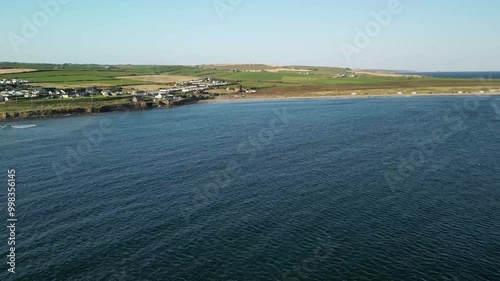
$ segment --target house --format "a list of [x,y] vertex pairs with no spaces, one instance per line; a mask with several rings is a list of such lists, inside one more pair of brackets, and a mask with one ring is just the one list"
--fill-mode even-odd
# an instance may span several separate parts
[[85,89],[85,92],[91,95],[95,95],[100,94],[101,90],[95,87],[92,87]]
[[63,90],[57,90],[56,95],[59,98],[69,98],[69,96],[67,92]]
[[40,95],[45,96],[56,94],[57,90],[56,88],[48,87],[41,87],[36,89],[39,93]]

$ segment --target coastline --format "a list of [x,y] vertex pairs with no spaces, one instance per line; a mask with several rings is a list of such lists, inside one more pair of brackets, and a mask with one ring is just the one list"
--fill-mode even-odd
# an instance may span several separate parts
[[38,108],[29,110],[0,112],[0,122],[6,122],[26,120],[35,120],[57,118],[86,115],[92,115],[113,112],[141,111],[146,110],[170,108],[192,104],[202,101],[201,99],[195,97],[172,102],[162,100],[158,101],[130,102],[124,103],[108,104],[97,106],[82,107],[82,106],[55,108]]
[[336,95],[314,96],[263,96],[241,97],[237,98],[217,97],[213,99],[205,100],[200,101],[199,103],[220,103],[243,102],[249,102],[272,101],[304,100],[317,99],[315,100],[326,99],[348,99],[371,98],[413,98],[422,97],[445,96],[461,97],[474,96],[496,96],[500,95],[500,92],[496,93],[467,93],[459,94],[447,93],[425,94],[408,95],[380,94],[358,95],[354,96],[350,95]]
[[32,110],[20,112],[0,112],[0,122],[6,122],[28,120],[37,120],[68,117],[99,114],[115,112],[140,111],[158,109],[167,109],[199,103],[221,103],[244,102],[288,101],[298,100],[345,99],[374,98],[411,98],[441,96],[465,97],[470,96],[495,96],[500,95],[500,93],[465,93],[461,94],[445,93],[437,93],[433,94],[400,95],[390,94],[385,94],[351,95],[330,95],[312,96],[308,95],[288,96],[256,96],[234,97],[221,96],[210,99],[184,101],[180,103],[162,107],[154,107],[150,104],[142,103],[127,103],[88,108],[82,108],[78,107],[63,109],[46,109]]

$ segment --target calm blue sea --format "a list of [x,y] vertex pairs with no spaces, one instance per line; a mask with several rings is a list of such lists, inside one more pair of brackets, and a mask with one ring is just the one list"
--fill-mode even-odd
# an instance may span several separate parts
[[[200,104],[172,109],[18,122],[15,129],[0,129],[0,178],[3,183],[0,198],[2,225],[0,233],[0,280],[478,280],[500,280],[500,97],[414,97],[409,98],[371,98],[221,103]],[[17,260],[15,277],[7,274],[6,184],[8,168],[17,171]]]

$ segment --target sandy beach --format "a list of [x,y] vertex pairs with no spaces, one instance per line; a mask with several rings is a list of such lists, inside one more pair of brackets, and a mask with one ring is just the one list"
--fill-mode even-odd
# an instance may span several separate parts
[[213,99],[204,100],[197,102],[200,103],[228,102],[242,102],[246,101],[250,102],[257,101],[276,101],[297,100],[320,99],[351,99],[364,98],[385,97],[389,98],[390,97],[411,98],[418,97],[445,96],[491,96],[500,95],[500,92],[496,93],[465,93],[461,94],[447,93],[425,94],[409,94],[398,95],[390,94],[383,94],[377,95],[373,94],[369,95],[340,95],[318,96],[254,96],[236,97],[220,96]]

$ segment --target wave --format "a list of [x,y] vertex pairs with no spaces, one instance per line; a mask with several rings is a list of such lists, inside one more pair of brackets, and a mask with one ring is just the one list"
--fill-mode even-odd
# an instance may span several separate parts
[[37,125],[32,124],[30,125],[13,125],[12,128],[17,129],[22,129],[33,128],[37,126]]
[[5,130],[5,128],[20,129],[24,129],[33,128],[37,126],[38,125],[31,124],[29,125],[14,125],[0,126],[0,128],[4,128]]

